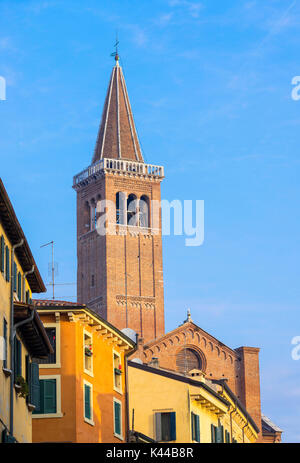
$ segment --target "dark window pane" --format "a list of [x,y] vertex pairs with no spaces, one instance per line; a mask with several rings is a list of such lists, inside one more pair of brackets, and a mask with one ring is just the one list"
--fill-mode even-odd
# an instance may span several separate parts
[[53,354],[49,354],[47,358],[43,359],[37,359],[33,360],[37,363],[42,364],[55,364],[56,362],[56,328],[45,328],[45,330],[47,334],[50,341],[50,343],[54,351],[54,353]]
[[161,416],[162,437],[162,441],[170,441],[171,439],[171,430],[170,413],[162,413]]

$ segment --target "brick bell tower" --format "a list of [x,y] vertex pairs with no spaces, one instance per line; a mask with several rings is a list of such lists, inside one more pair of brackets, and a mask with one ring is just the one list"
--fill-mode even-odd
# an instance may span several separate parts
[[[160,212],[154,219],[153,205],[152,200],[160,201],[161,195],[160,184],[164,177],[164,167],[145,164],[135,126],[123,73],[116,53],[115,60],[105,101],[93,158],[90,166],[74,177],[73,187],[77,193],[77,298],[79,303],[84,303],[97,312],[108,321],[120,329],[128,327],[134,330],[147,342],[164,335],[164,307],[161,220]],[[100,213],[99,205],[103,199],[112,201],[116,210],[106,209]],[[100,235],[98,225],[103,213],[107,213],[105,234]]]

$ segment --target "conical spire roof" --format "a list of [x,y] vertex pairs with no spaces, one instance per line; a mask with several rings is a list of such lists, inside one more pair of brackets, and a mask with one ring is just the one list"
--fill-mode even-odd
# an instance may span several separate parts
[[113,68],[103,110],[102,117],[99,130],[94,154],[92,162],[94,163],[103,158],[107,158],[129,160],[133,161],[144,162],[141,150],[129,100],[125,81],[122,69],[118,62],[118,57],[116,57],[116,64]]

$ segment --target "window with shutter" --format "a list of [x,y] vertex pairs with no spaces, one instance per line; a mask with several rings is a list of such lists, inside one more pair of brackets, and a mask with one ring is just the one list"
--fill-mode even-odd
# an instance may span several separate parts
[[56,405],[56,380],[54,379],[50,379],[48,380],[44,380],[44,392],[43,390],[44,395],[43,400],[44,398],[44,412],[45,414],[56,413],[57,410]]
[[19,301],[21,301],[22,297],[22,279],[21,274],[22,273],[18,272],[17,285],[17,293]]
[[17,290],[17,266],[15,262],[14,261],[13,270],[13,289],[15,293]]
[[3,235],[1,237],[0,253],[1,253],[0,265],[0,269],[2,273],[4,273],[5,267],[5,241]]
[[176,440],[176,412],[165,412],[161,413],[155,413],[156,431],[156,440],[159,442],[168,442]]
[[3,368],[7,368],[7,322],[5,318],[3,320],[3,337],[4,341],[3,350],[4,348],[3,357]]
[[16,381],[17,377],[22,375],[22,346],[20,341],[15,337],[14,340],[14,381]]
[[200,421],[199,416],[192,412],[192,440],[196,442],[200,442]]
[[29,393],[30,391],[29,399],[30,403],[36,407],[36,409],[40,409],[40,391],[39,370],[39,365],[36,363],[32,362],[29,366],[28,382],[29,386]]
[[6,246],[5,251],[5,273],[6,281],[10,282],[10,252],[8,246]]
[[230,432],[226,430],[225,433],[225,439],[226,443],[230,443]]
[[216,442],[219,443],[224,443],[224,433],[223,426],[218,426],[216,429]]
[[91,388],[89,385],[85,384],[84,387],[84,415],[86,419],[91,420]]
[[35,362],[39,364],[56,364],[56,328],[45,328],[45,330],[49,339],[49,340],[54,352],[53,354],[48,354],[48,356],[46,358],[42,359],[35,359]]
[[[37,407],[36,408],[33,413],[36,414],[57,414],[57,408],[56,379],[49,379],[39,380],[39,401],[36,395],[38,393],[37,378],[37,370],[36,366],[34,366],[30,373],[33,375],[31,382],[35,381],[34,382],[34,388],[32,385],[32,393],[33,395],[32,400],[36,401],[33,405]],[[32,363],[32,366],[37,364]]]
[[212,443],[216,443],[216,433],[217,427],[212,424],[211,425],[211,441]]
[[121,403],[116,401],[114,401],[114,432],[117,436],[121,436],[122,432],[121,417]]
[[170,415],[170,427],[171,441],[175,441],[176,439],[176,414],[175,412],[171,412]]
[[162,432],[161,413],[155,413],[155,417],[156,435],[156,440],[157,442],[161,442],[162,440]]

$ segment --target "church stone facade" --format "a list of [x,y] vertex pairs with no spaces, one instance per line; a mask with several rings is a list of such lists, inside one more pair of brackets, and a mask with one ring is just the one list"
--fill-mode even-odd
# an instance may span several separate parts
[[[163,368],[187,374],[196,369],[203,371],[208,379],[226,379],[229,386],[253,418],[261,432],[258,440],[263,441],[266,422],[262,422],[260,393],[259,348],[250,347],[230,348],[193,323],[190,313],[183,324],[169,333],[164,332],[164,310],[161,217],[156,218],[152,206],[152,200],[160,201],[161,195],[160,185],[164,177],[164,167],[145,164],[140,146],[122,70],[117,57],[110,79],[92,163],[89,167],[74,177],[73,187],[77,193],[77,256],[78,260],[77,281],[78,302],[86,304],[119,329],[130,328],[139,334],[138,349],[135,355],[145,363],[159,365]],[[98,223],[106,213],[105,233],[99,233]],[[101,206],[103,200],[109,200],[115,208]],[[268,423],[268,443],[273,439]],[[278,440],[278,433],[274,431],[274,442]]]

